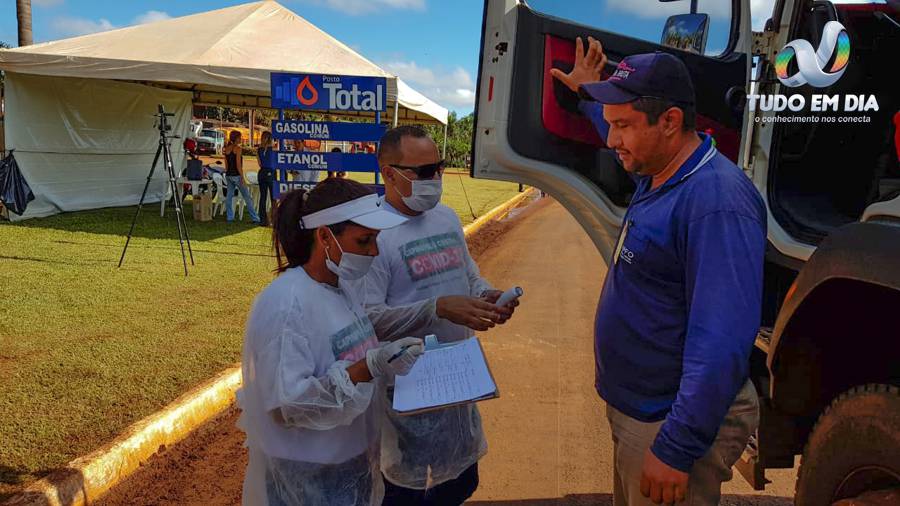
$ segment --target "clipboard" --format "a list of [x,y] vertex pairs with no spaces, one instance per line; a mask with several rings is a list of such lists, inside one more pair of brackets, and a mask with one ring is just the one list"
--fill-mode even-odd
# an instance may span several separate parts
[[395,377],[392,408],[401,416],[410,416],[491,399],[499,398],[500,394],[481,344],[476,336],[459,342],[429,349],[421,356],[408,375]]

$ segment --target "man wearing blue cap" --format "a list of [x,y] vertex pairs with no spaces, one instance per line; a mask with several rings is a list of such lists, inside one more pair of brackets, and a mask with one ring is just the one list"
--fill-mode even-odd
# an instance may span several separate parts
[[596,389],[605,402],[614,442],[614,501],[616,505],[658,503],[719,504],[721,483],[731,479],[731,469],[758,423],[758,402],[749,374],[749,357],[760,322],[766,227],[766,207],[752,182],[728,159],[717,151],[711,138],[695,131],[695,94],[688,70],[680,59],[664,52],[626,56],[607,80],[599,81],[606,59],[599,42],[590,38],[586,55],[578,39],[575,68],[568,74],[554,69],[553,75],[582,97],[580,109],[590,117],[627,172],[636,179],[637,188],[625,216],[598,306],[595,321]]

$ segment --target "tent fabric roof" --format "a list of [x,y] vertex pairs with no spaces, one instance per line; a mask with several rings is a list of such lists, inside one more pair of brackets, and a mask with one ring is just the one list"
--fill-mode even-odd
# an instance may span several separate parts
[[[388,102],[392,104],[399,92],[399,102],[406,120],[420,119],[427,122],[447,123],[447,110],[419,94],[379,67],[301,17],[274,1],[261,1],[157,22],[0,51],[0,69],[25,74],[108,79],[142,82],[225,96],[226,105],[249,105],[245,99],[242,103],[230,103],[227,98],[230,94],[269,98],[270,91],[270,72],[284,72],[385,77],[388,82]],[[252,105],[269,107],[269,100],[257,101]]]

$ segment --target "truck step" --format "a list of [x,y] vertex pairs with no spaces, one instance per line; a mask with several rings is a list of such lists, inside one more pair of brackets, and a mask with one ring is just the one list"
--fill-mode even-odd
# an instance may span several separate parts
[[773,330],[771,327],[760,327],[755,343],[756,347],[765,353],[768,354],[771,343],[771,341]]
[[756,490],[760,491],[765,489],[766,484],[771,482],[765,478],[765,469],[759,462],[756,435],[752,435],[743,453],[734,466],[751,486]]

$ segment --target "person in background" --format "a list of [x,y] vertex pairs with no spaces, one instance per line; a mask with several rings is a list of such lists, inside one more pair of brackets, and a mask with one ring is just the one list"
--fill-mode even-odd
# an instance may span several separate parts
[[[303,170],[296,170],[291,172],[295,180],[297,180],[315,185],[320,180],[320,170],[314,169],[305,169]],[[293,140],[294,152],[304,152],[308,150],[303,140]]]
[[[198,180],[206,178],[205,170],[203,168],[197,153],[197,141],[193,138],[188,138],[183,141],[183,149],[185,153],[185,168],[180,175],[188,180]],[[191,195],[192,185],[189,183],[183,183],[182,190],[182,204],[187,195]],[[205,190],[208,190],[206,186],[200,187],[201,193]]]
[[600,81],[606,60],[599,41],[590,38],[586,55],[580,37],[576,42],[575,66],[568,74],[554,68],[550,73],[583,99],[579,109],[591,119],[609,148],[615,150],[624,169],[636,180],[637,188],[627,210],[598,304],[595,320],[595,388],[606,403],[614,450],[614,504],[633,506],[687,501],[691,505],[719,505],[722,483],[731,479],[732,469],[758,424],[758,397],[749,376],[750,355],[760,325],[767,215],[764,201],[752,181],[730,160],[718,151],[711,137],[696,130],[696,95],[687,67],[678,57],[661,52],[623,57],[610,78]]
[[[338,171],[336,174],[336,177],[341,178],[345,178],[346,176],[346,171]],[[331,150],[332,153],[342,153],[342,151],[340,147],[333,147]],[[333,177],[336,173],[333,171],[328,171],[328,173],[327,177]]]
[[271,132],[266,131],[261,134],[260,143],[257,152],[258,160],[260,169],[258,173],[259,195],[258,214],[261,225],[268,226],[268,221],[267,203],[271,202],[271,208],[275,208],[273,185],[275,180],[274,163]]
[[259,224],[260,220],[255,208],[247,186],[244,181],[244,174],[242,162],[243,158],[242,151],[242,147],[240,143],[241,135],[239,131],[234,130],[229,133],[229,141],[223,150],[226,164],[226,181],[227,185],[226,208],[226,218],[228,222],[232,222],[234,218],[233,196],[239,190],[253,222]]

